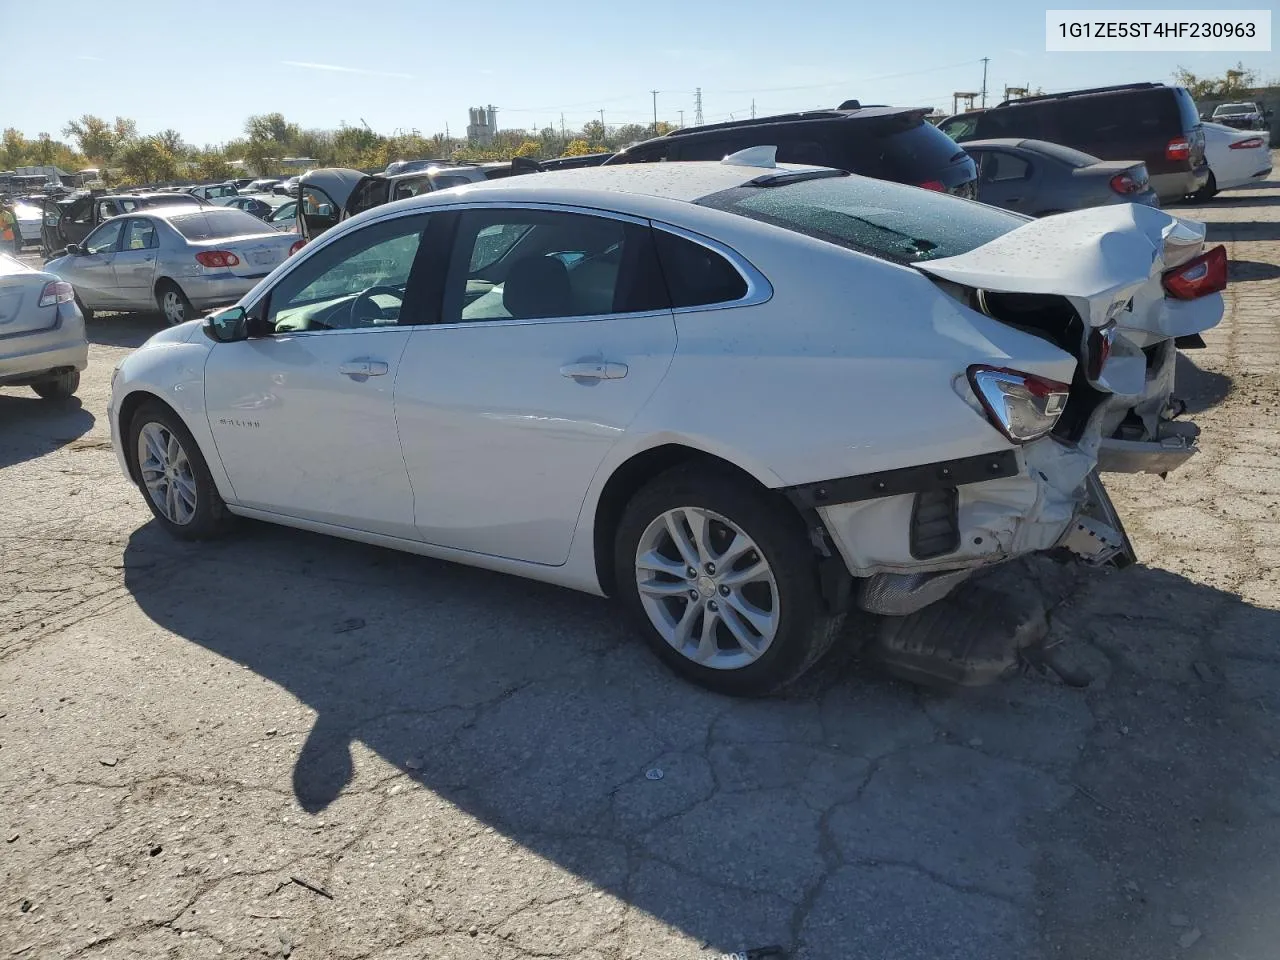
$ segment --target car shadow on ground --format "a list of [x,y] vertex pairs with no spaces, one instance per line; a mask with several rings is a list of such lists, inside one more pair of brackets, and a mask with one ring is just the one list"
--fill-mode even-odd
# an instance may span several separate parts
[[159,313],[97,313],[86,325],[87,340],[91,343],[107,346],[134,348],[139,346],[152,336],[166,328],[166,323]]
[[1206,228],[1206,238],[1207,242],[1258,241],[1269,241],[1280,240],[1280,220],[1258,221],[1222,221],[1204,220]]
[[1228,279],[1230,283],[1269,280],[1280,277],[1280,266],[1265,262],[1232,259],[1228,263]]
[[[293,695],[317,715],[293,766],[292,789],[299,806],[319,816],[348,788],[371,777],[352,752],[361,743],[441,799],[591,884],[718,949],[798,939],[800,905],[836,849],[855,862],[926,863],[956,841],[982,861],[986,835],[1001,859],[1024,821],[1053,823],[1058,838],[1070,833],[1071,768],[1084,759],[1078,787],[1112,809],[1138,810],[1154,832],[1182,836],[1185,819],[1248,776],[1236,752],[1206,749],[1193,779],[1184,770],[1190,733],[1162,739],[1154,730],[1135,759],[1124,745],[1098,755],[1080,752],[1092,723],[1085,693],[1022,678],[977,701],[922,692],[850,667],[847,655],[823,663],[795,697],[745,702],[713,695],[679,680],[659,666],[608,602],[523,580],[253,522],[222,542],[192,546],[171,541],[152,521],[132,534],[124,554],[125,583],[143,612],[166,630],[246,668]],[[1229,619],[1235,636],[1280,637],[1280,615],[1165,571],[1140,566],[1112,575],[1089,570],[1080,590],[1096,590],[1100,613],[1076,596],[1054,625],[1088,643],[1115,687],[1151,657],[1180,682],[1197,684],[1196,661],[1220,677],[1232,668],[1205,647],[1210,624]],[[1048,798],[1006,797],[998,781],[977,808],[968,768],[987,759],[968,750],[984,740],[998,754],[1007,739],[1034,764],[1063,764]],[[900,928],[938,891],[908,890],[921,898],[898,926],[884,919],[903,895],[867,875],[858,908],[825,904],[825,923],[847,940],[865,920]],[[1075,889],[1072,903],[1101,925],[1112,891]],[[1112,828],[1087,822],[1069,844],[1091,844]],[[1150,804],[1172,777],[1180,805]],[[1203,874],[1209,867],[1165,865],[1171,876]],[[976,883],[964,853],[954,882]],[[1278,700],[1280,694],[1260,677],[1257,696]],[[1211,726],[1194,738],[1227,733]]]
[[[45,400],[36,396],[29,387],[0,387],[0,469],[40,457],[69,444],[77,443],[94,426],[95,418],[77,397],[62,401]],[[0,482],[0,496],[4,489]]]
[[1226,399],[1232,387],[1232,378],[1226,375],[1203,369],[1186,353],[1179,349],[1176,357],[1175,382],[1175,391],[1178,397],[1187,402],[1187,413],[1198,413],[1214,407]]
[[1234,208],[1253,206],[1268,206],[1280,204],[1280,196],[1261,196],[1239,195],[1227,193],[1222,193],[1202,203],[1206,210],[1210,210],[1215,207]]

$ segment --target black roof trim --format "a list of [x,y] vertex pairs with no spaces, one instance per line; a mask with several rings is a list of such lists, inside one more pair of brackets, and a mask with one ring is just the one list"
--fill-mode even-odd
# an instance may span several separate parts
[[1174,89],[1162,83],[1152,82],[1141,82],[1092,88],[1026,97],[1014,100],[1006,100],[996,106],[1003,107],[1029,103],[1070,98],[1073,97],[1131,90],[1162,89]]
[[932,108],[910,107],[890,107],[877,105],[845,110],[837,109],[824,109],[708,124],[675,130],[659,138],[651,138],[647,143],[655,139],[676,139],[709,131],[728,130],[785,123],[827,120],[841,120],[884,117],[917,113],[928,114]]

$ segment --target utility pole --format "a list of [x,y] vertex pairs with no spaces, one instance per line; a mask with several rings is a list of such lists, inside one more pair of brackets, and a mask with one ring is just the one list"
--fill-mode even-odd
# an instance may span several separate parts
[[657,128],[658,120],[657,115],[656,98],[659,91],[653,89],[651,92],[653,99],[653,113],[654,135],[657,136]]
[[684,114],[685,112],[682,108],[678,111],[680,123],[680,127],[683,128],[684,126]]
[[703,116],[702,96],[700,88],[696,88],[695,93],[695,105],[694,126],[702,126],[704,121]]
[[565,124],[565,120],[563,112],[560,118],[561,138],[562,142],[566,140]]
[[983,78],[981,96],[981,104],[984,109],[987,105],[987,72],[989,60],[989,57],[983,57],[982,61],[984,65],[983,72]]
[[751,118],[754,119],[756,118],[756,113],[755,100],[753,97],[751,108]]

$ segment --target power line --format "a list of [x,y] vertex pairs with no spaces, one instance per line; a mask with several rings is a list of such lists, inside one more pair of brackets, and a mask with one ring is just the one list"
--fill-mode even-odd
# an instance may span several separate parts
[[712,92],[726,94],[754,94],[828,88],[895,78],[925,74],[972,65],[980,60],[970,60],[919,70],[841,80],[826,83],[768,88],[749,88],[734,90],[716,90]]

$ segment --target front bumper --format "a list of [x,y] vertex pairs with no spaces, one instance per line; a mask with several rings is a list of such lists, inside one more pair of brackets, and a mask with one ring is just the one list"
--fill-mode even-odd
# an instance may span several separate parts
[[0,337],[0,384],[24,384],[43,374],[69,369],[84,370],[88,362],[88,348],[83,317],[73,303],[59,305],[58,323],[46,330]]

